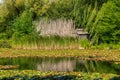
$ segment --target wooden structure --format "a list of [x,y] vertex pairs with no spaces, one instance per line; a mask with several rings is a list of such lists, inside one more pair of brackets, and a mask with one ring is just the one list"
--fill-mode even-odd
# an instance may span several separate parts
[[80,29],[76,29],[76,32],[79,38],[83,39],[87,39],[88,37],[88,32],[84,31],[84,29],[82,28],[78,28]]

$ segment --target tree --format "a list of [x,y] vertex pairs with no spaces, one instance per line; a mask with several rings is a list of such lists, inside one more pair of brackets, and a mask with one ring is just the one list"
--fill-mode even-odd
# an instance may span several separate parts
[[109,1],[103,5],[96,18],[96,21],[94,23],[92,28],[93,32],[91,34],[92,38],[94,43],[103,43],[101,42],[108,43],[116,43],[120,41],[119,39],[120,37],[120,8],[119,3],[120,5],[120,0],[114,1],[115,0],[111,0]]
[[19,41],[26,38],[26,40],[28,36],[29,38],[30,34],[31,36],[34,30],[32,21],[33,21],[32,17],[32,13],[28,11],[24,11],[20,16],[21,17],[16,18],[13,24],[13,29],[12,27],[14,34],[13,32],[13,36],[12,36],[14,40],[15,41]]

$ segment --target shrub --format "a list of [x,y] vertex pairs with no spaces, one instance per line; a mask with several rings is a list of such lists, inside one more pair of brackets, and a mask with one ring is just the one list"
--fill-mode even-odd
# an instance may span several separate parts
[[86,48],[90,48],[90,41],[87,39],[81,39],[80,42],[81,47],[84,47],[86,50]]
[[23,12],[20,16],[21,17],[19,17],[14,21],[13,26],[14,28],[13,29],[14,35],[13,33],[12,39],[15,43],[18,42],[18,43],[21,42],[19,43],[23,42],[27,41],[27,40],[35,38],[37,34],[37,31],[36,33],[34,26],[33,28],[33,24],[32,13],[31,12],[26,10],[26,11]]
[[5,33],[0,33],[0,39],[5,39],[3,40],[7,39],[8,35]]
[[11,48],[11,46],[10,41],[6,40],[0,40],[0,48]]

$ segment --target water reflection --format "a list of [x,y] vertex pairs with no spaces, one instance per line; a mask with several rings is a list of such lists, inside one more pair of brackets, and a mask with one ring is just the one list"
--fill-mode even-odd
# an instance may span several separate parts
[[76,67],[76,61],[74,60],[62,60],[56,63],[52,62],[44,62],[37,64],[37,70],[44,71],[64,71],[62,72],[74,71],[74,70]]
[[22,70],[32,70],[47,71],[59,71],[66,72],[73,71],[88,72],[92,72],[107,73],[111,73],[120,74],[120,64],[117,64],[105,61],[90,61],[82,60],[71,58],[40,58],[36,57],[32,58],[33,57],[27,58],[29,57],[25,58],[27,57],[22,57],[20,58],[6,58],[0,59],[0,69],[4,69],[3,67],[1,68],[1,64],[2,66],[11,65],[20,65],[18,66],[20,67],[15,69]]

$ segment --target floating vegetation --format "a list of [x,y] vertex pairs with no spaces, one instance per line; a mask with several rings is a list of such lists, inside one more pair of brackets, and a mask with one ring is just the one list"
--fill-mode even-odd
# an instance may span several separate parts
[[119,78],[119,75],[112,74],[108,74],[102,73],[104,74],[94,73],[88,73],[74,72],[66,72],[68,73],[64,72],[43,72],[31,70],[21,70],[23,71],[15,70],[7,70],[3,71],[0,71],[0,76],[1,74],[0,79],[3,80],[17,80],[15,79],[24,80],[107,80],[111,79],[112,80],[114,78]]
[[18,65],[0,65],[0,70],[4,70],[11,69],[16,69],[20,66]]
[[0,58],[5,58],[9,57],[7,58],[23,57],[55,57],[53,58],[58,57],[72,57],[81,59],[86,60],[91,60],[106,61],[112,61],[119,62],[120,60],[120,50],[80,50],[76,49],[70,50],[66,49],[58,50],[41,50],[35,49],[29,50],[25,49],[27,50],[19,49],[0,49]]
[[[36,49],[32,50],[22,49],[2,49],[1,47],[0,52],[0,64],[1,69],[6,69],[4,70],[0,70],[0,79],[5,80],[10,80],[11,78],[15,78],[21,80],[29,80],[35,78],[49,78],[48,80],[50,80],[49,76],[50,77],[54,78],[57,76],[57,77],[61,76],[59,77],[63,78],[65,77],[70,78],[67,76],[74,76],[76,77],[72,80],[112,80],[117,79],[119,80],[119,71],[120,54],[120,50],[85,50],[81,50],[75,49],[71,50],[65,49],[59,50],[40,50]],[[29,64],[24,63],[24,60],[25,62],[27,58],[38,58],[36,59],[43,58],[58,58],[56,59],[63,58],[71,58],[73,61],[73,58],[77,59],[81,64],[85,62],[84,61],[103,61],[108,61],[110,63],[109,68],[106,69],[105,66],[102,68],[110,71],[112,71],[107,73],[102,71],[102,69],[98,68],[101,66],[95,62],[89,62],[90,64],[91,65],[87,65],[81,66],[81,68],[83,67],[87,68],[84,70],[87,72],[84,72],[80,71],[76,72],[78,68],[77,68],[75,72],[73,68],[73,71],[64,72],[57,72],[59,71],[52,72],[54,71],[43,72],[40,70],[31,69],[28,65]],[[23,67],[27,67],[27,69],[24,69],[18,64],[15,64],[19,61],[25,66],[21,66]],[[8,71],[8,66],[11,69],[14,67],[18,69],[9,70]],[[88,69],[89,71],[91,66],[92,70],[91,72],[87,71]],[[113,69],[117,70],[118,71],[116,74]],[[7,61],[8,60],[11,64],[8,64]],[[58,64],[61,63],[58,59]],[[43,63],[40,67],[42,66],[43,68],[44,64]],[[23,59],[18,59],[21,58],[25,58],[25,60]],[[99,70],[99,71],[95,72],[95,70]],[[15,58],[19,60],[14,60]],[[33,62],[31,61],[29,60],[29,62]],[[34,65],[35,64],[31,63],[32,64]],[[56,65],[54,64],[53,64],[51,65]],[[49,65],[47,62],[46,63]],[[12,61],[13,59],[13,63]],[[100,71],[102,72],[98,72]],[[44,80],[46,79],[42,79]],[[71,79],[67,79],[69,80]],[[82,61],[79,61],[80,60]],[[18,65],[20,66],[17,66]],[[39,65],[38,66],[39,68]],[[57,68],[57,65],[56,66]],[[95,67],[96,66],[98,67]],[[99,69],[96,69],[97,68]]]
[[0,80],[17,80],[15,79],[24,80],[71,80],[76,79],[76,76],[63,76],[61,75],[49,76],[42,77],[38,76],[33,76],[29,78],[28,76],[21,76],[18,75],[10,77],[7,78],[5,77]]

